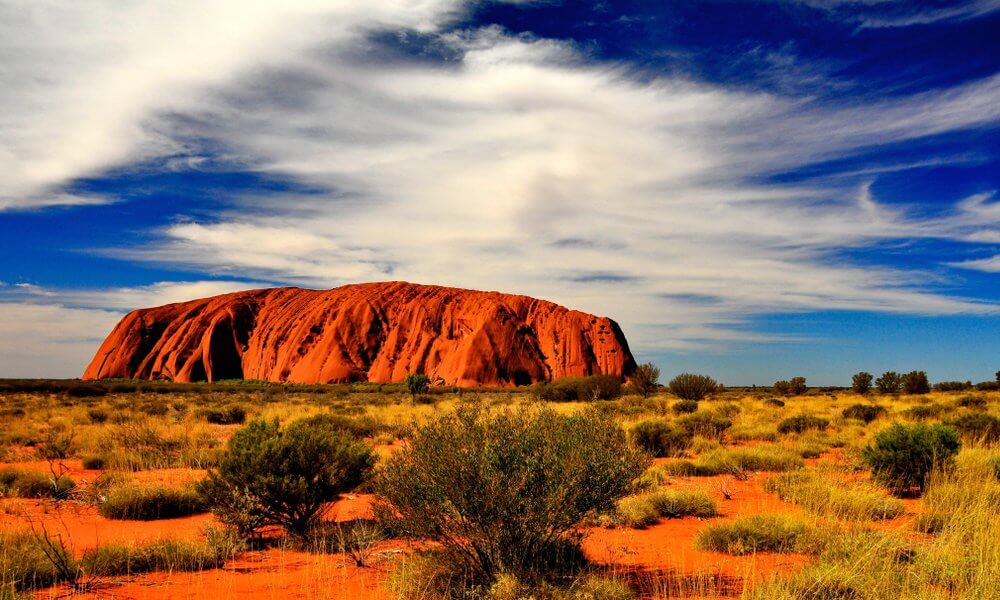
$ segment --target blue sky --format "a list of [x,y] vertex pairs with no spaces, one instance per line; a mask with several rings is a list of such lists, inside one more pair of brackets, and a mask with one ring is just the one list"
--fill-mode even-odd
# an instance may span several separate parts
[[0,2],[0,376],[77,377],[117,318],[130,309],[270,284],[324,288],[359,281],[401,280],[523,293],[612,317],[621,324],[639,361],[654,360],[667,373],[707,372],[730,384],[765,384],[799,374],[819,385],[845,384],[856,370],[928,370],[932,380],[992,380],[1000,354],[1000,1],[795,0],[668,2],[462,2],[451,0],[344,2]]

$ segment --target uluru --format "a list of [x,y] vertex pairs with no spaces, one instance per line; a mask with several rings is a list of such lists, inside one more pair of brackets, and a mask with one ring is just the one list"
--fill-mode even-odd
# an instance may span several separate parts
[[158,379],[185,382],[242,379],[294,383],[398,382],[411,373],[424,373],[435,383],[467,387],[521,385],[567,377],[603,374],[624,378],[636,367],[621,329],[614,321],[527,296],[400,282],[351,284],[323,291],[288,287],[251,290],[132,311],[110,332],[83,375],[83,379]]

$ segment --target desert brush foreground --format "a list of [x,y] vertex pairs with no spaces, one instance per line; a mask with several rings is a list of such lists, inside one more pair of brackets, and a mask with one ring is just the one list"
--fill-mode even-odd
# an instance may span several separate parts
[[622,599],[633,598],[874,599],[1000,598],[1000,392],[990,387],[913,394],[804,389],[804,382],[781,382],[773,388],[700,388],[696,379],[676,388],[626,386],[598,377],[513,389],[426,388],[417,377],[406,386],[365,384],[300,386],[236,382],[181,384],[125,381],[80,382],[0,381],[0,598],[343,598]]

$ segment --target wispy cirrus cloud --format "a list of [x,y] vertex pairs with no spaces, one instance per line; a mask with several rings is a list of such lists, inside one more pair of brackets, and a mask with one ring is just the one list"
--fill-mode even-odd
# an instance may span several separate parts
[[[324,287],[357,280],[397,279],[526,293],[617,318],[640,351],[695,348],[727,341],[773,339],[745,327],[754,316],[776,312],[851,310],[914,314],[996,314],[996,303],[939,290],[951,272],[853,263],[844,256],[851,249],[928,239],[995,244],[1000,226],[996,199],[983,194],[927,218],[903,202],[881,203],[872,191],[869,172],[792,184],[775,183],[773,176],[892,143],[1000,125],[1000,75],[915,94],[845,101],[740,90],[674,76],[638,77],[626,66],[592,62],[572,43],[511,34],[495,26],[454,31],[445,26],[463,3],[441,2],[250,3],[231,21],[227,2],[116,6],[4,9],[0,82],[10,95],[0,116],[0,140],[8,153],[0,163],[0,208],[49,206],[78,177],[144,161],[174,169],[200,169],[204,155],[239,168],[307,184],[318,193],[244,194],[213,214],[181,215],[145,245],[101,249],[105,255],[227,277]],[[92,294],[60,289],[67,310],[120,309],[226,288],[212,286],[109,290]],[[431,58],[387,53],[381,43],[386,34],[419,37],[436,49]]]

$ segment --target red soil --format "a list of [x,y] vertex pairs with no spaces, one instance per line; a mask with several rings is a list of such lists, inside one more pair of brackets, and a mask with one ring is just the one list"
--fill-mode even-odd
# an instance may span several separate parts
[[182,382],[239,378],[279,382],[318,383],[362,381],[399,382],[409,373],[425,373],[434,381],[449,385],[468,386],[525,384],[575,375],[605,374],[626,377],[636,365],[622,331],[614,321],[525,296],[394,282],[350,285],[324,291],[284,288],[252,290],[131,312],[110,332],[82,378],[168,379]]

